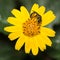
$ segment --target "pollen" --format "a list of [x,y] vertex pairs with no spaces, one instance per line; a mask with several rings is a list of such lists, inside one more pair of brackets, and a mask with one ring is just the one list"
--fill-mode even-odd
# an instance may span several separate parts
[[40,32],[40,26],[37,21],[36,18],[31,18],[33,19],[30,19],[24,23],[23,24],[23,33],[28,36],[31,37],[39,34]]

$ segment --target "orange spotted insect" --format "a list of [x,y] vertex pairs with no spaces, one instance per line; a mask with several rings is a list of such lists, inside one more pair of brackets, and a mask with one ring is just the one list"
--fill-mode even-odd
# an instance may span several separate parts
[[30,16],[31,20],[32,18],[36,18],[36,19],[39,25],[42,21],[42,17],[36,12],[33,12]]

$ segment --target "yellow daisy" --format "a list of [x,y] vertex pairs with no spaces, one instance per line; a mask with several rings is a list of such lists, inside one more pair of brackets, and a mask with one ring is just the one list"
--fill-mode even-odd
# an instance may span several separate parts
[[45,26],[52,22],[56,17],[50,9],[49,11],[45,13],[45,8],[46,7],[42,6],[40,8],[38,4],[34,4],[32,7],[30,14],[24,6],[21,6],[20,11],[16,9],[14,9],[10,12],[16,17],[8,17],[7,21],[11,24],[13,25],[11,26],[5,27],[4,30],[11,33],[9,34],[8,38],[12,41],[13,41],[18,38],[17,43],[16,41],[15,48],[16,50],[20,50],[21,48],[24,44],[25,42],[25,53],[30,53],[30,49],[32,51],[33,55],[37,55],[38,53],[39,48],[42,52],[43,51],[46,49],[46,45],[51,46],[52,44],[51,39],[50,41],[49,37],[54,37],[55,35],[55,31],[52,30],[52,29],[44,27]]

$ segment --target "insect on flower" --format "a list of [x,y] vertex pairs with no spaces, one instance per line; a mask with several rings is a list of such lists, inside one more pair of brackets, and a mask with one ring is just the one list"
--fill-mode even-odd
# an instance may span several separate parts
[[39,25],[40,22],[41,24],[42,22],[42,18],[37,12],[33,12],[30,16],[32,18],[30,19],[35,18]]

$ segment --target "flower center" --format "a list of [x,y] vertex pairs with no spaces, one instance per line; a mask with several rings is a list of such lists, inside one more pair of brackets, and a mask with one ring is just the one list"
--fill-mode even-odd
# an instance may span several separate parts
[[31,19],[29,19],[24,23],[23,24],[23,33],[28,36],[31,37],[39,34],[40,33],[40,29],[41,21],[39,24],[37,17],[36,15],[35,17],[36,13],[34,16],[32,14]]

